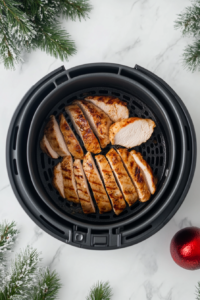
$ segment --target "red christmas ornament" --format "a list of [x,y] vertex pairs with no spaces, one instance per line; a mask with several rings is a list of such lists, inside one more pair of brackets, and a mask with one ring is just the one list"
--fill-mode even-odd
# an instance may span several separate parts
[[177,232],[174,236],[172,240],[170,245],[170,249],[171,255],[174,261],[181,267],[189,270],[193,270],[200,269],[200,229],[196,227],[187,227]]

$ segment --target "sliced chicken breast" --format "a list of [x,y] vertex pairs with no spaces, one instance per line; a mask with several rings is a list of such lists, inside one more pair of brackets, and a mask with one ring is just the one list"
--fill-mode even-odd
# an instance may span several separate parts
[[156,126],[155,122],[149,119],[143,119],[134,117],[117,122],[111,125],[109,131],[109,136],[111,143],[115,145],[119,145],[123,146],[127,148],[131,148],[140,145],[148,140],[151,136]]
[[88,152],[85,156],[83,162],[83,168],[94,195],[95,200],[99,209],[100,214],[111,211],[112,207],[107,194],[106,192],[100,176],[97,169],[92,156],[90,152]]
[[76,158],[84,159],[84,153],[82,148],[76,137],[73,132],[65,118],[63,114],[60,114],[59,118],[60,122],[60,129],[62,133],[66,144],[71,154]]
[[58,163],[54,168],[53,174],[53,178],[52,183],[55,188],[59,193],[61,196],[61,197],[65,198],[64,189],[63,177],[62,174],[61,163]]
[[101,152],[101,148],[98,141],[91,128],[82,111],[78,105],[72,105],[65,107],[65,108],[71,119],[73,123],[75,129],[79,135],[82,139],[84,144],[87,151],[94,153],[99,153]]
[[105,186],[108,194],[110,198],[115,214],[118,215],[125,209],[126,205],[122,194],[117,184],[115,179],[111,168],[105,156],[101,155],[96,155],[98,156],[95,156],[96,161],[101,174],[104,181]]
[[153,172],[151,168],[148,164],[143,158],[141,154],[141,153],[134,151],[136,150],[131,150],[130,153],[133,157],[135,161],[141,169],[145,178],[146,182],[151,193],[152,194],[154,194],[156,190],[156,181],[157,181],[154,177]]
[[51,147],[48,140],[47,139],[45,135],[44,135],[41,141],[40,142],[40,146],[41,150],[45,153],[50,157],[56,159],[59,157],[58,155]]
[[129,117],[129,111],[127,107],[127,103],[123,101],[122,101],[118,98],[110,96],[89,96],[84,99],[91,102],[97,106],[105,112],[110,118],[113,122],[122,121],[120,120],[125,119]]
[[74,174],[73,165],[73,161],[71,155],[69,155],[64,157],[61,163],[62,174],[63,176],[64,189],[65,197],[66,199],[75,203],[80,203],[76,185]]
[[138,199],[138,195],[134,185],[133,184],[124,166],[120,156],[114,149],[111,149],[106,155],[107,158],[114,173],[121,190],[123,194],[125,199],[129,206],[133,205]]
[[51,115],[49,120],[45,128],[44,133],[51,147],[54,151],[58,153],[59,156],[63,156],[70,155],[63,137],[61,132],[60,131],[59,127],[54,115]]
[[101,148],[105,148],[110,142],[109,137],[109,128],[112,123],[112,122],[108,115],[102,110],[98,107],[92,103],[91,103],[87,101],[82,100],[78,101],[73,102],[78,105],[82,110],[90,125],[93,131],[98,138],[101,146]]
[[87,179],[86,179],[80,159],[76,159],[74,162],[73,166],[74,168],[74,173],[77,186],[77,189],[79,197],[80,202],[84,213],[86,214],[95,213],[96,210],[95,209],[90,192],[88,186]]
[[121,148],[117,150],[121,157],[124,163],[126,169],[133,182],[139,197],[139,199],[141,202],[145,202],[149,200],[151,195],[142,172],[141,168],[138,166],[133,157],[129,152],[128,150],[124,148]]

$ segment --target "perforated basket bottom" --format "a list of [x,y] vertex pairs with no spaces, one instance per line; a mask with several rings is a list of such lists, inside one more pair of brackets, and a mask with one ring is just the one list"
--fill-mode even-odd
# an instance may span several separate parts
[[[166,146],[166,142],[159,123],[151,110],[138,99],[130,94],[114,89],[102,87],[103,88],[96,88],[80,90],[64,98],[49,112],[38,135],[37,148],[37,163],[38,169],[42,183],[50,198],[64,213],[80,221],[100,224],[105,223],[112,223],[124,220],[125,219],[136,214],[152,201],[162,184],[167,159]],[[148,202],[144,203],[137,201],[134,205],[130,207],[127,205],[126,209],[119,215],[115,215],[113,211],[100,215],[94,198],[93,201],[96,207],[96,213],[87,215],[83,214],[80,204],[76,204],[62,198],[52,185],[53,167],[63,159],[60,158],[56,160],[50,158],[40,150],[39,143],[43,136],[46,123],[50,115],[54,114],[58,122],[59,113],[63,113],[74,132],[86,154],[86,151],[80,138],[74,129],[70,119],[66,113],[64,107],[76,99],[83,99],[89,95],[108,95],[115,96],[122,100],[127,102],[131,118],[132,117],[150,118],[156,123],[156,127],[150,139],[145,143],[138,147],[133,148],[137,151],[141,152],[144,158],[149,164],[158,180],[157,191]],[[106,154],[112,146],[109,145],[102,150],[101,154]]]

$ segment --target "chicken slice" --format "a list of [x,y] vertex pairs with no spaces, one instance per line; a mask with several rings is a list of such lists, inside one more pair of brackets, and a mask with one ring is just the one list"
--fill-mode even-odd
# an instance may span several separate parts
[[127,103],[123,101],[122,101],[118,98],[110,96],[89,96],[84,99],[91,102],[97,106],[105,112],[110,118],[113,122],[122,121],[120,120],[125,119],[129,117],[129,111],[127,107]]
[[54,168],[53,174],[53,178],[52,183],[55,188],[59,193],[61,196],[61,197],[65,198],[64,187],[63,178],[62,174],[61,163],[58,163]]
[[92,103],[91,103],[87,101],[82,100],[78,101],[73,102],[78,105],[82,110],[88,121],[93,131],[98,138],[101,146],[101,148],[105,148],[110,142],[109,137],[109,128],[112,123],[112,122],[108,115],[102,110],[98,107]]
[[133,157],[135,161],[141,169],[145,178],[147,185],[152,195],[153,194],[154,194],[156,190],[156,179],[154,177],[153,172],[151,168],[148,164],[143,158],[141,154],[142,153],[137,152],[134,150],[133,149],[130,153]]
[[75,129],[79,135],[82,139],[84,144],[87,151],[94,153],[99,153],[101,152],[101,148],[98,141],[91,128],[88,122],[84,116],[83,112],[81,110],[78,105],[72,105],[65,107],[65,108],[71,119],[73,123]]
[[149,139],[152,134],[154,129],[156,126],[155,122],[150,119],[145,119],[133,117],[133,118],[126,119],[119,122],[117,122],[111,125],[109,131],[109,137],[112,144],[119,145],[123,146],[127,148],[131,148],[139,145],[145,142]]
[[76,184],[74,174],[73,165],[73,161],[71,155],[69,155],[64,157],[61,163],[62,174],[63,176],[64,189],[65,197],[66,199],[75,203],[79,203],[79,196],[78,196]]
[[128,150],[124,148],[121,148],[117,150],[121,157],[124,163],[126,169],[134,184],[139,197],[139,199],[141,202],[145,202],[149,200],[151,195],[147,185],[141,169],[136,163],[133,157],[129,152]]
[[63,137],[61,133],[57,122],[54,115],[51,115],[49,120],[45,128],[44,133],[45,134],[48,141],[53,150],[58,153],[59,156],[63,156],[70,155]]
[[95,158],[101,174],[104,181],[105,186],[108,194],[110,198],[111,202],[113,206],[113,209],[116,215],[118,215],[125,209],[126,205],[122,194],[117,184],[110,166],[105,156],[101,155],[96,155]]
[[84,153],[82,148],[76,137],[73,132],[65,118],[63,114],[60,114],[59,118],[60,122],[60,129],[62,133],[66,144],[71,154],[76,158],[84,159]]
[[40,146],[41,150],[45,153],[50,157],[56,159],[59,157],[58,155],[51,147],[48,140],[47,139],[45,135],[44,135],[41,141],[40,142]]
[[80,159],[76,159],[74,162],[73,166],[74,168],[74,173],[77,186],[77,189],[79,197],[80,202],[84,213],[86,214],[95,213],[96,210],[95,209],[90,192],[88,186],[87,179],[86,179]]
[[132,182],[124,166],[119,154],[113,149],[111,149],[106,155],[117,180],[125,199],[129,206],[133,205],[138,199],[138,195],[136,191],[135,187]]
[[112,207],[107,194],[106,192],[100,176],[97,169],[92,156],[90,152],[88,152],[85,156],[83,162],[83,168],[94,195],[95,200],[99,209],[100,214],[111,211]]

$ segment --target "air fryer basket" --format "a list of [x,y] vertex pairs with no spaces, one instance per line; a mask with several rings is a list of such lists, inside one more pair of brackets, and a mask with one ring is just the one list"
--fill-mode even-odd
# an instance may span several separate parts
[[[30,216],[41,227],[54,236],[70,244],[80,247],[91,249],[112,249],[124,247],[138,242],[150,236],[161,228],[173,215],[183,201],[191,183],[195,167],[196,157],[196,144],[194,128],[188,113],[182,102],[169,86],[150,72],[137,66],[133,69],[124,66],[113,64],[93,64],[81,66],[68,70],[61,68],[52,73],[32,89],[32,93],[25,96],[12,119],[7,140],[7,164],[11,183],[19,201]],[[146,203],[137,202],[131,207],[127,207],[121,215],[117,216],[113,213],[84,215],[79,205],[61,198],[52,186],[52,168],[61,159],[55,160],[51,159],[41,152],[39,144],[46,123],[50,114],[54,114],[57,119],[60,112],[64,113],[71,126],[73,126],[64,111],[64,106],[70,103],[75,99],[82,99],[89,94],[114,95],[127,102],[130,112],[130,116],[136,116],[153,119],[156,123],[156,128],[150,140],[138,148],[153,169],[154,173],[158,178],[158,186],[156,194]],[[106,154],[111,146],[109,146],[101,152]]]

